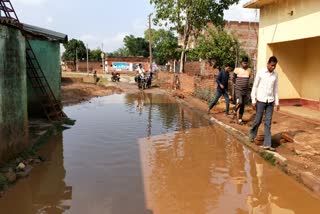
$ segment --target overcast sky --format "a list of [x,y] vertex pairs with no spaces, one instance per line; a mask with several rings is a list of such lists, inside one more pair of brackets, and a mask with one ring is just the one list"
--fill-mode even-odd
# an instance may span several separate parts
[[[74,38],[80,39],[89,44],[89,48],[94,49],[103,45],[104,52],[111,52],[123,46],[122,40],[125,36],[131,34],[138,36],[143,36],[143,32],[148,26],[148,14],[154,10],[147,0],[92,0],[88,1],[82,0],[11,0],[14,7],[21,22],[43,27],[63,33],[68,34],[69,39]],[[241,0],[239,4],[232,6],[230,10],[225,12],[225,20],[251,21],[258,21],[258,16],[256,11],[242,8],[243,4],[250,0]]]

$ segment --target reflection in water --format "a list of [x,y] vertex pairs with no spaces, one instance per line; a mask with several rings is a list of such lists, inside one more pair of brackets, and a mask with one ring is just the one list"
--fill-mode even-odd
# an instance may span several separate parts
[[198,115],[176,104],[169,97],[141,92],[137,94],[117,95],[94,99],[86,103],[64,109],[69,116],[77,121],[75,126],[52,138],[49,144],[44,147],[41,153],[50,159],[45,164],[35,168],[30,177],[21,181],[0,200],[0,214],[27,214],[40,213],[57,214],[64,213],[87,214],[194,214],[231,214],[235,213],[266,214],[317,213],[320,208],[319,200],[312,198],[308,192],[295,182],[267,164],[218,127],[210,125]]
[[276,214],[315,213],[319,208],[318,200],[313,198],[292,180],[268,165],[259,157],[252,153],[221,130],[213,127],[205,127],[182,132],[156,136],[149,139],[145,138],[139,141],[142,169],[144,177],[144,187],[146,198],[146,205],[154,214],[171,213],[205,213],[225,213]]
[[45,162],[44,167],[38,167],[33,170],[33,175],[28,179],[19,181],[16,187],[11,189],[0,201],[0,213],[11,214],[28,214],[41,213],[60,214],[70,209],[68,203],[72,198],[72,188],[67,186],[64,181],[66,173],[63,163],[63,154],[62,133],[52,137],[49,143],[41,153],[49,160]]

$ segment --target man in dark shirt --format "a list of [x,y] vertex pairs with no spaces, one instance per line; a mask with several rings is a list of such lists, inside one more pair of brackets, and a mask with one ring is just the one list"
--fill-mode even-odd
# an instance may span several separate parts
[[231,68],[230,64],[227,64],[219,73],[216,79],[217,87],[216,95],[215,96],[212,103],[209,106],[208,110],[208,114],[209,114],[211,109],[216,105],[221,96],[224,96],[226,103],[226,115],[230,114],[229,113],[229,100],[228,89],[229,73],[231,69]]

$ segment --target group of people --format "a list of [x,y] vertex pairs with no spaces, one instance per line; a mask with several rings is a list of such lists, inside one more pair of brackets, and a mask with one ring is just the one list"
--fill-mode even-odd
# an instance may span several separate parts
[[[252,106],[256,113],[255,119],[252,127],[250,130],[249,136],[250,142],[253,142],[257,135],[259,127],[262,121],[263,115],[265,115],[264,134],[264,140],[263,149],[272,151],[276,151],[271,145],[271,125],[273,112],[275,105],[278,111],[279,109],[278,84],[278,75],[275,69],[277,65],[278,61],[276,57],[272,55],[269,59],[266,67],[258,71],[255,77],[251,93]],[[235,90],[236,104],[232,111],[232,115],[241,126],[243,123],[243,116],[249,92],[249,81],[253,72],[249,67],[249,61],[248,57],[244,57],[241,62],[241,67],[235,68],[233,81],[235,84]],[[226,64],[220,71],[216,79],[217,87],[216,94],[211,104],[209,105],[208,112],[217,104],[221,96],[225,97],[226,105],[226,115],[229,115],[229,97],[228,93],[229,79],[229,73],[232,69],[231,64]]]

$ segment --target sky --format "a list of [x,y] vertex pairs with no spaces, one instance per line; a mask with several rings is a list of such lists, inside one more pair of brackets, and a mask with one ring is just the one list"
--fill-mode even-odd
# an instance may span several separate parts
[[[126,35],[143,36],[144,32],[148,26],[148,15],[154,11],[148,0],[92,0],[88,1],[82,0],[11,0],[12,3],[21,22],[42,27],[69,35],[69,39],[75,38],[81,40],[92,49],[101,48],[103,43],[103,50],[106,52],[111,52],[123,46],[123,39]],[[250,0],[240,0],[240,3],[231,7],[229,11],[225,11],[225,20],[250,21],[258,21],[258,16],[256,10],[246,9],[242,9],[243,4]]]

